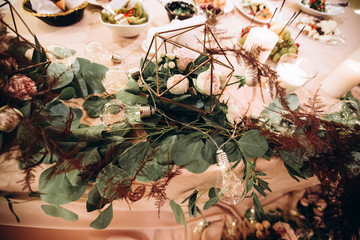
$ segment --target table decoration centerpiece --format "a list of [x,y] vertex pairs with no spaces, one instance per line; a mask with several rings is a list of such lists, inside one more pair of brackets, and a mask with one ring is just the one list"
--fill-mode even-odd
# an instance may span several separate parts
[[[252,198],[256,216],[260,218],[266,215],[259,201],[259,195],[266,196],[271,189],[266,179],[266,173],[256,170],[257,158],[281,157],[290,176],[296,180],[316,175],[321,182],[328,206],[325,213],[335,236],[345,236],[356,235],[357,217],[348,206],[353,206],[360,194],[357,187],[359,162],[358,157],[360,132],[358,128],[360,103],[350,94],[346,95],[343,107],[340,112],[325,114],[320,100],[317,94],[301,107],[295,94],[286,95],[276,80],[276,73],[257,60],[257,55],[261,49],[253,48],[249,52],[242,48],[228,49],[203,43],[204,48],[193,59],[188,55],[183,56],[178,52],[165,52],[156,58],[140,60],[138,75],[129,70],[128,86],[114,94],[107,93],[101,82],[108,68],[78,57],[71,67],[61,63],[51,63],[44,72],[37,67],[26,68],[35,71],[24,72],[25,76],[16,76],[12,58],[14,53],[13,48],[4,47],[1,53],[11,57],[0,65],[11,69],[1,76],[1,107],[8,106],[15,109],[18,124],[0,131],[0,147],[2,155],[12,151],[21,151],[18,160],[19,166],[24,172],[23,186],[32,197],[42,198],[42,208],[46,214],[75,222],[79,216],[62,205],[76,201],[86,192],[88,197],[85,206],[88,212],[98,211],[99,215],[89,226],[98,229],[104,229],[111,223],[113,211],[113,200],[124,200],[130,204],[145,198],[155,199],[155,206],[159,211],[163,205],[169,202],[177,222],[186,225],[185,207],[191,217],[195,217],[219,202],[227,193],[215,185],[203,193],[196,189],[180,203],[168,198],[166,191],[170,181],[186,170],[195,174],[202,173],[222,159],[219,154],[225,153],[230,164],[227,170],[235,170],[240,165],[244,165],[244,172],[236,177],[240,180],[239,195]],[[222,54],[230,51],[260,75],[271,76],[276,99],[262,112],[260,118],[252,118],[243,114],[230,121],[231,112],[226,100],[218,98],[224,87],[230,84],[237,84],[241,88],[245,83],[243,77],[236,75],[236,82],[224,81],[225,85],[221,85],[221,75],[217,75],[218,67],[211,69],[214,63],[231,70],[226,65],[211,59],[216,54]],[[105,125],[90,126],[81,122],[82,115],[99,118],[103,105],[115,98],[130,106],[147,105],[154,108],[156,112],[152,116],[109,129]],[[162,99],[162,93],[170,93],[179,101],[196,98],[195,106],[202,106],[203,111]],[[32,187],[36,166],[48,165],[39,178],[39,191],[34,191]],[[83,109],[67,107],[66,101],[73,98],[85,98]],[[15,216],[19,220],[11,195],[3,194]],[[34,51],[33,59],[38,59],[41,64],[46,61],[45,52]],[[168,42],[182,48],[187,47],[163,37],[165,46]],[[16,84],[21,91],[14,91]],[[1,37],[7,37],[4,29]],[[145,130],[144,134],[133,134],[140,132]],[[210,100],[218,104],[209,104]],[[24,56],[24,50],[19,56]]]

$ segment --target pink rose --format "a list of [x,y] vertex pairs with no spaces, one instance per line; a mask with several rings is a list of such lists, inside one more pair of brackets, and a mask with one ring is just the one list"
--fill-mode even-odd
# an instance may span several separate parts
[[199,56],[199,53],[198,53],[187,48],[183,48],[176,49],[175,53],[178,58],[177,61],[177,65],[180,70],[185,70],[187,66],[190,62],[194,62]]
[[183,94],[188,91],[189,85],[189,81],[184,75],[178,74],[177,74],[167,80],[167,87],[172,94],[181,95],[179,94]]
[[37,93],[37,90],[34,82],[30,78],[23,74],[16,74],[10,78],[3,88],[4,93],[10,97],[15,98],[21,100],[29,100],[33,98]]
[[[211,77],[211,71],[209,68],[208,70],[199,74],[196,80],[196,84],[197,90],[204,94],[209,95],[210,95]],[[223,87],[225,80],[223,76],[222,76],[220,72],[213,71],[212,82],[212,93],[213,95],[217,95],[221,93],[221,90],[224,86]]]
[[9,132],[13,131],[19,123],[20,122],[22,117],[23,117],[22,113],[17,109],[9,107],[10,106],[6,105],[1,108],[0,109],[0,131]]

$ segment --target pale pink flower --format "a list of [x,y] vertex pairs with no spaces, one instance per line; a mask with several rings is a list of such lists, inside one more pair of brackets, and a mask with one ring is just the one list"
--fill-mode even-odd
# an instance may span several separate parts
[[184,75],[178,74],[173,76],[167,80],[167,87],[172,94],[181,95],[179,94],[183,94],[188,91],[189,85],[189,81]]
[[34,81],[30,79],[30,78],[23,74],[16,74],[10,78],[3,88],[3,91],[7,96],[21,100],[29,100],[33,98],[37,93],[37,90]]
[[221,93],[221,90],[224,86],[225,79],[224,78],[221,74],[220,72],[213,71],[212,75],[210,69],[208,69],[208,70],[199,74],[196,80],[196,86],[199,91],[204,94],[209,95],[210,95],[211,77],[212,79],[212,93],[213,95],[217,95]]
[[199,53],[198,53],[187,48],[183,48],[176,49],[175,53],[178,58],[177,61],[177,65],[180,70],[185,70],[187,66],[190,62],[194,62],[199,56]]
[[21,112],[18,109],[12,108],[7,105],[6,105],[0,108],[0,131],[9,132],[13,131],[19,123],[21,120],[23,116]]
[[229,103],[227,106],[228,107],[226,117],[229,123],[233,125],[235,122],[239,122],[240,120],[240,111],[238,107],[234,104]]

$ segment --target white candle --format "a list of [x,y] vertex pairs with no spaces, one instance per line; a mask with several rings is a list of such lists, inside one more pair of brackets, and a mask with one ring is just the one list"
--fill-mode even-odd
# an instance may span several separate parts
[[295,64],[289,63],[282,63],[277,66],[277,72],[279,76],[279,78],[280,86],[286,89],[286,92],[289,93],[293,92],[297,88],[304,85],[309,79],[309,76],[302,68]]
[[357,85],[360,84],[360,47],[354,53],[335,69],[335,71],[333,72],[324,79],[321,84],[321,90],[330,96],[336,98],[340,97]]
[[264,63],[270,54],[272,50],[275,46],[278,40],[278,35],[274,32],[265,27],[255,27],[251,28],[243,46],[249,52],[254,45],[260,46],[266,50],[261,52],[258,58],[258,60],[262,63]]

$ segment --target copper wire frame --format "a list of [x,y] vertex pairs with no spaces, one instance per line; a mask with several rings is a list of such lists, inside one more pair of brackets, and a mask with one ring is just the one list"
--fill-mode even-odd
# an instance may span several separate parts
[[36,51],[40,53],[45,53],[47,60],[43,62],[33,64],[23,68],[15,70],[13,74],[24,71],[31,68],[38,67],[42,67],[44,72],[50,64],[51,62],[45,50],[41,45],[40,43],[37,45],[31,42],[25,38],[19,33],[16,20],[16,16],[20,20],[27,30],[33,37],[35,40],[35,35],[30,29],[26,23],[19,14],[15,8],[11,3],[9,0],[4,0],[4,3],[0,4],[0,9],[5,6],[8,5],[12,20],[13,27],[0,18],[0,22],[3,24],[16,35],[16,37],[20,42],[20,39],[28,44]]
[[[155,58],[156,70],[156,89],[154,89],[146,83],[146,81],[141,77],[143,84],[147,85],[151,92],[151,93],[161,100],[167,101],[200,112],[207,114],[212,112],[220,100],[220,98],[229,82],[234,72],[234,68],[215,36],[207,24],[206,23],[166,31],[155,33],[153,37],[140,70],[142,74],[149,65],[151,61]],[[205,61],[185,75],[182,79],[171,87],[160,93],[159,74],[158,57],[160,49],[163,47],[166,55],[168,52],[168,43],[176,47],[183,47],[198,53],[207,58]],[[163,96],[167,92],[189,76],[189,75],[207,64],[210,64],[211,78],[210,87],[210,109],[207,110],[189,105],[169,99]],[[203,28],[203,36],[202,40],[197,39],[203,46],[202,52],[193,48],[176,41],[177,37],[188,32],[192,31]],[[226,76],[225,86],[217,96],[215,102],[213,99],[213,84],[214,64],[217,64],[226,68],[230,71]],[[214,54],[208,49],[215,49],[213,48],[219,49],[221,54],[215,54],[225,56],[225,63],[215,58]],[[155,50],[154,54],[151,56],[150,52],[154,44]],[[169,34],[173,34],[170,37]]]

